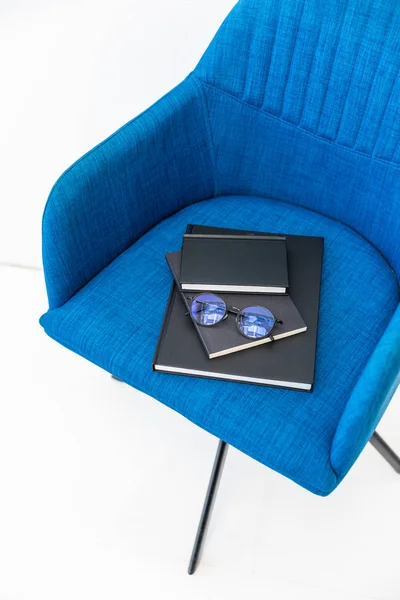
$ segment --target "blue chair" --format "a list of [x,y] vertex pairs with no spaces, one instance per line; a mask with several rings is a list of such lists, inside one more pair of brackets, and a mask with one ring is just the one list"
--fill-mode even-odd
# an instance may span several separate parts
[[[399,383],[400,358],[400,315],[398,281],[400,270],[400,8],[399,1],[241,0],[232,10],[193,72],[175,89],[78,160],[58,180],[50,194],[43,217],[43,261],[50,308],[39,320],[49,336],[137,389],[159,400],[221,440],[189,569],[194,572],[228,443],[312,492],[326,497],[343,479],[372,435],[373,444],[399,473],[400,459],[374,431]],[[152,360],[172,280],[164,256],[166,252],[179,249],[186,223],[322,236],[325,243],[315,385],[312,394],[152,372]]]

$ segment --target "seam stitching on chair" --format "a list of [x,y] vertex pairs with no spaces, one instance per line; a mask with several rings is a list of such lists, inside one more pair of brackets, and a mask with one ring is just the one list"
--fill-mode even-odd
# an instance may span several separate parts
[[[62,303],[57,306],[49,308],[49,311],[56,310],[64,306],[92,281],[104,270],[107,268],[125,252],[130,248],[154,227],[149,227],[151,228],[145,230],[134,242],[130,243],[127,247],[122,250],[113,258],[106,264],[87,281],[80,286],[73,294]],[[192,204],[213,200],[216,197],[212,196],[213,197],[201,198],[193,202]],[[178,213],[186,207],[181,207],[167,216],[164,220],[168,219],[172,217]]]
[[[134,122],[152,109],[154,105],[154,102],[153,104],[130,120],[104,139],[86,152],[71,165],[63,171],[51,188],[43,213],[42,222],[51,199],[56,187],[59,182],[67,173],[71,171],[93,153],[122,132]],[[159,103],[162,100],[172,94],[172,92],[177,88],[173,88],[156,101],[155,104]],[[192,74],[189,74],[181,83],[190,78]]]
[[203,84],[213,90],[217,93],[233,99],[240,104],[260,113],[264,115],[265,117],[281,123],[288,128],[297,130],[312,138],[340,149],[349,154],[361,156],[373,162],[381,163],[398,171],[400,170],[400,163],[395,163],[385,159],[377,157],[353,148],[349,148],[343,145],[336,143],[329,139],[316,134],[301,127],[274,115],[251,104],[250,103],[239,98],[233,94],[203,80],[196,74],[195,76],[201,80]]
[[336,480],[339,484],[340,479],[340,475],[339,474],[334,467],[332,461],[332,455],[333,443],[340,423],[343,416],[344,411],[347,405],[348,399],[351,397],[349,396],[347,400],[344,408],[339,420],[339,422],[336,427],[331,441],[330,443],[328,459],[330,467],[336,478]]
[[[339,421],[335,429],[330,448],[329,458],[329,462],[333,471],[336,475],[338,479],[342,479],[346,474],[354,463],[355,461],[349,466],[348,464],[341,470],[342,474],[340,475],[333,466],[332,462],[332,458],[333,446],[335,442],[337,434],[343,421],[344,413],[347,407],[348,402],[347,401]],[[358,382],[362,376],[370,361],[377,347],[384,336],[394,317],[397,311],[400,306],[399,302],[388,320],[383,332],[376,345],[371,352],[371,353],[366,361],[362,371],[351,393],[353,393],[356,386]],[[390,400],[387,405],[385,410],[386,410],[390,402]],[[396,383],[392,384],[395,388]],[[390,396],[393,398],[394,393]],[[369,443],[367,441],[366,445]],[[350,394],[349,400],[351,396]]]
[[[42,232],[42,240],[43,238],[43,234],[44,222],[47,211],[59,182],[62,180],[65,175],[71,171],[93,153],[116,137],[133,123],[147,113],[157,104],[172,94],[179,85],[181,85],[192,77],[193,73],[189,73],[189,75],[179,84],[165,94],[154,103],[119,128],[103,140],[90,149],[63,171],[51,188],[43,212],[41,224]],[[84,287],[105,268],[115,260],[121,254],[127,250],[132,244],[130,244],[113,258],[110,262],[105,265],[90,279],[83,284],[66,300],[61,304],[53,308],[60,308],[65,304],[77,293]]]
[[[329,216],[306,206],[298,204],[299,207],[333,221],[347,228],[367,242],[382,258],[389,267],[395,279],[399,295],[400,297],[400,282],[395,271],[388,260],[382,252],[369,240],[361,233],[359,232],[350,225],[344,223],[338,219]],[[60,305],[49,310],[55,310],[62,307],[79,292],[102,271],[106,268],[134,244],[131,244],[123,250],[88,281],[73,293],[72,296]],[[261,194],[223,194],[219,197],[230,196],[235,196],[256,197],[274,200],[275,201],[293,205],[289,200],[272,196],[264,196]],[[193,204],[215,200],[215,197],[210,197],[208,198],[203,198],[196,201]],[[178,209],[166,218],[171,218],[183,209]],[[147,229],[138,239],[141,239],[148,231]]]
[[[381,162],[386,165],[392,166],[397,170],[395,165],[360,152],[335,144],[325,139],[310,133],[305,130],[300,128],[259,109],[212,85],[200,80],[207,86],[213,90],[236,100],[241,104],[257,111],[264,115],[266,118],[270,117],[281,122],[290,128],[297,129],[323,142],[327,142],[331,145],[338,147],[344,150],[348,150],[352,154],[357,154],[371,159],[371,161]],[[349,224],[343,222],[336,218],[321,212],[299,203],[298,205],[305,209],[330,219],[343,225],[351,230],[363,239],[378,252],[385,261],[391,270],[396,280],[398,289],[400,292],[400,283],[395,270],[387,258],[377,246],[364,235]],[[238,193],[233,194],[220,194],[221,196],[230,195],[255,196],[269,198],[278,201],[292,204],[289,199],[275,197],[270,195],[266,196],[261,193],[254,194]],[[200,79],[197,75],[193,75],[199,79]]]
[[200,90],[200,94],[203,107],[205,112],[206,119],[207,134],[210,141],[213,158],[214,182],[214,195],[218,196],[219,194],[218,175],[217,170],[216,147],[213,134],[211,119],[208,104],[206,93],[203,84],[204,83],[193,71],[192,75],[195,82]]
[[[352,226],[343,222],[336,218],[299,203],[294,204],[290,200],[270,195],[264,195],[261,193],[254,194],[244,193],[237,193],[233,194],[220,194],[221,199],[226,196],[234,196],[255,197],[268,199],[299,207],[305,210],[313,213],[340,224],[350,230],[359,237],[361,238],[378,253],[390,269],[395,279],[399,295],[400,297],[400,281],[397,276],[396,272],[386,257],[378,247],[361,233]],[[205,201],[212,200],[213,198],[200,200],[201,201]]]

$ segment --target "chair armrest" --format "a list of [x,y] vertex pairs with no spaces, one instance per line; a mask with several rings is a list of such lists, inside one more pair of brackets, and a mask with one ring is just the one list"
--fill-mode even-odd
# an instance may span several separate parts
[[43,216],[43,263],[50,309],[61,306],[75,293],[154,225],[188,204],[214,195],[214,162],[209,124],[202,89],[193,77],[189,77],[146,111],[128,123],[73,164],[58,180],[51,191]]
[[400,305],[399,305],[382,337],[371,356],[350,397],[340,421],[333,440],[331,451],[331,464],[339,479],[343,478],[349,470],[371,437],[376,428],[400,382]]

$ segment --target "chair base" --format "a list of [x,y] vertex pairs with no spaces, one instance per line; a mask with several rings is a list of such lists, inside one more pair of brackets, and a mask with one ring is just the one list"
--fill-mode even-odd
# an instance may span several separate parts
[[[211,515],[223,469],[227,451],[229,446],[226,442],[219,440],[219,443],[211,475],[196,536],[188,569],[189,575],[193,574],[196,570],[202,549],[204,544],[205,536]],[[369,441],[374,447],[396,472],[400,474],[400,458],[381,437],[376,431]]]
[[217,451],[209,483],[197,532],[188,568],[188,574],[192,574],[195,572],[204,542],[205,536],[214,504],[226,457],[227,451],[229,446],[226,442],[219,440]]
[[[218,446],[202,511],[191,556],[188,569],[188,572],[191,576],[196,570],[204,543],[207,530],[215,500],[223,470],[226,457],[229,446],[226,442],[219,440]],[[372,445],[393,469],[400,474],[400,458],[375,430],[369,441]],[[112,378],[117,381],[122,381],[113,375]]]
[[390,447],[382,438],[379,434],[375,431],[370,440],[370,442],[374,447],[388,463],[396,472],[400,474],[400,458]]

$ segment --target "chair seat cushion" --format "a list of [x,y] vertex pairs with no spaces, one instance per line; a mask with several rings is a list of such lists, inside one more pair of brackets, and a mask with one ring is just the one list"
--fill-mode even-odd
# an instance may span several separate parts
[[[47,333],[57,341],[113,374],[120,379],[164,403],[214,435],[315,493],[326,496],[340,482],[330,463],[331,443],[348,398],[367,361],[398,304],[397,282],[389,265],[381,254],[361,236],[342,224],[319,214],[291,204],[261,197],[224,196],[190,205],[155,227],[117,258],[64,305],[43,315],[41,322]],[[325,240],[315,383],[313,392],[309,393],[244,384],[152,372],[152,361],[170,289],[172,279],[164,257],[166,252],[180,249],[182,235],[188,223],[193,223],[282,233],[323,236]]]

